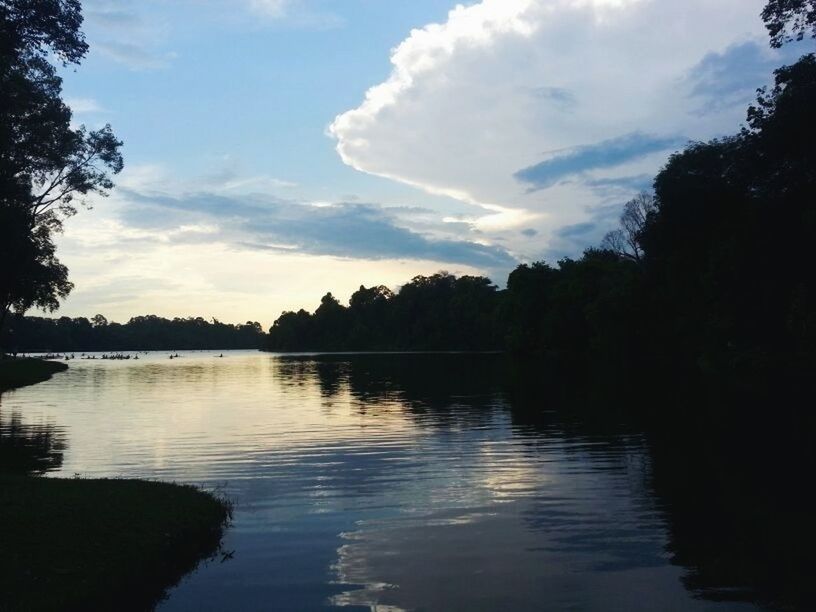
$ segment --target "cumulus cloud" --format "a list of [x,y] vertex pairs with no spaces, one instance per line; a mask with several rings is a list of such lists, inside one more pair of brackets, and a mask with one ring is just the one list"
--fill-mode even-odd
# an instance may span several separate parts
[[453,8],[446,21],[416,29],[391,52],[392,71],[387,80],[370,88],[359,106],[336,117],[329,128],[343,162],[361,171],[389,178],[482,207],[472,221],[492,240],[506,240],[517,256],[537,256],[559,243],[561,229],[614,217],[605,209],[610,197],[621,197],[621,203],[649,181],[671,153],[689,139],[704,139],[736,131],[744,117],[745,92],[771,81],[770,69],[785,58],[769,49],[759,15],[765,0],[564,0],[483,0],[475,4]]

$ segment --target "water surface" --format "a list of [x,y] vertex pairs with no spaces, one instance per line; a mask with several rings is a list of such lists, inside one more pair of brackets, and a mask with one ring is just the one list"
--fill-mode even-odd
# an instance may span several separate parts
[[0,431],[51,444],[41,468],[52,476],[139,477],[194,483],[223,492],[236,502],[235,519],[223,542],[232,559],[206,563],[171,591],[161,610],[612,610],[759,610],[739,584],[694,584],[695,567],[678,562],[676,534],[665,498],[655,492],[652,450],[643,432],[613,420],[599,429],[561,418],[548,403],[546,389],[524,401],[535,405],[536,419],[518,417],[518,400],[499,379],[499,357],[454,355],[285,356],[250,352],[196,352],[171,360],[166,353],[142,354],[138,361],[71,360],[69,370],[42,384],[5,394],[0,401]]

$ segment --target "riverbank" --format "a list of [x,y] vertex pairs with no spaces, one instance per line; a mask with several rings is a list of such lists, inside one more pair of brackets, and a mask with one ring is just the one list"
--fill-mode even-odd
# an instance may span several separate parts
[[61,362],[29,358],[9,358],[5,356],[0,356],[0,393],[16,388],[32,385],[50,379],[54,374],[66,370],[68,366]]
[[223,530],[231,514],[229,504],[195,487],[149,481],[62,479],[21,476],[0,476],[0,591],[3,595],[3,609],[18,610],[145,610],[159,601],[167,589],[196,567],[200,560],[217,553]]
[[[202,561],[218,553],[223,532],[231,517],[231,503],[193,486],[138,480],[111,479],[47,478],[34,475],[56,457],[57,467],[62,462],[60,442],[47,433],[29,434],[15,426],[3,427],[0,421],[0,597],[1,610],[150,610],[172,586]],[[0,391],[42,382],[68,367],[63,363],[32,359],[0,359]]]

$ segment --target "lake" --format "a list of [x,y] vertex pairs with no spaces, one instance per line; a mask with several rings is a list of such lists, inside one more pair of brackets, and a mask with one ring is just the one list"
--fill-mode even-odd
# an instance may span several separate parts
[[520,390],[507,382],[504,357],[493,355],[278,355],[255,352],[186,352],[171,361],[166,353],[141,354],[138,361],[71,360],[70,369],[45,383],[4,394],[0,402],[0,430],[47,437],[51,449],[41,468],[52,477],[134,477],[193,483],[222,492],[235,501],[235,517],[222,546],[233,558],[206,562],[170,591],[160,610],[604,610],[762,610],[743,574],[716,573],[711,555],[742,555],[739,545],[717,540],[729,524],[728,511],[685,489],[681,504],[673,482],[687,469],[660,458],[653,437],[612,411],[598,420],[562,408],[542,379]]

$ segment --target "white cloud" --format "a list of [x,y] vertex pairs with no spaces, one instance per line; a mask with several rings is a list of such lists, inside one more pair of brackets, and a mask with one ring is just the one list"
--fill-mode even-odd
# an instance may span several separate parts
[[267,17],[279,18],[284,16],[290,3],[290,0],[249,0],[249,5],[252,10]]
[[[274,22],[284,22],[289,27],[317,30],[333,29],[344,25],[344,20],[337,14],[317,9],[313,5],[314,3],[303,2],[299,0],[246,0],[250,13],[255,17]],[[231,8],[232,3],[228,3]]]
[[[701,115],[690,73],[710,53],[723,53],[737,43],[755,44],[766,59],[770,54],[759,14],[765,0],[552,0],[486,0],[470,6],[456,6],[445,22],[414,30],[392,53],[393,71],[386,81],[370,88],[360,106],[338,116],[329,128],[343,162],[357,169],[497,211],[475,222],[494,239],[512,240],[517,253],[530,254],[558,248],[558,230],[593,219],[606,201],[598,186],[604,180],[649,175],[657,171],[671,149],[656,150],[662,142],[672,147],[688,138],[702,139],[736,131],[745,113],[741,97]],[[515,173],[559,156],[567,159],[548,165],[549,184],[533,192]],[[761,85],[754,75],[744,83],[749,88]],[[536,228],[520,240],[520,228]],[[602,160],[597,169],[590,166],[592,158]],[[570,170],[570,160],[584,163]],[[604,153],[603,144],[618,148]],[[621,160],[610,159],[617,150]],[[635,148],[643,142],[642,155]]]
[[100,113],[107,112],[94,98],[67,98],[65,102],[75,114],[81,114]]

